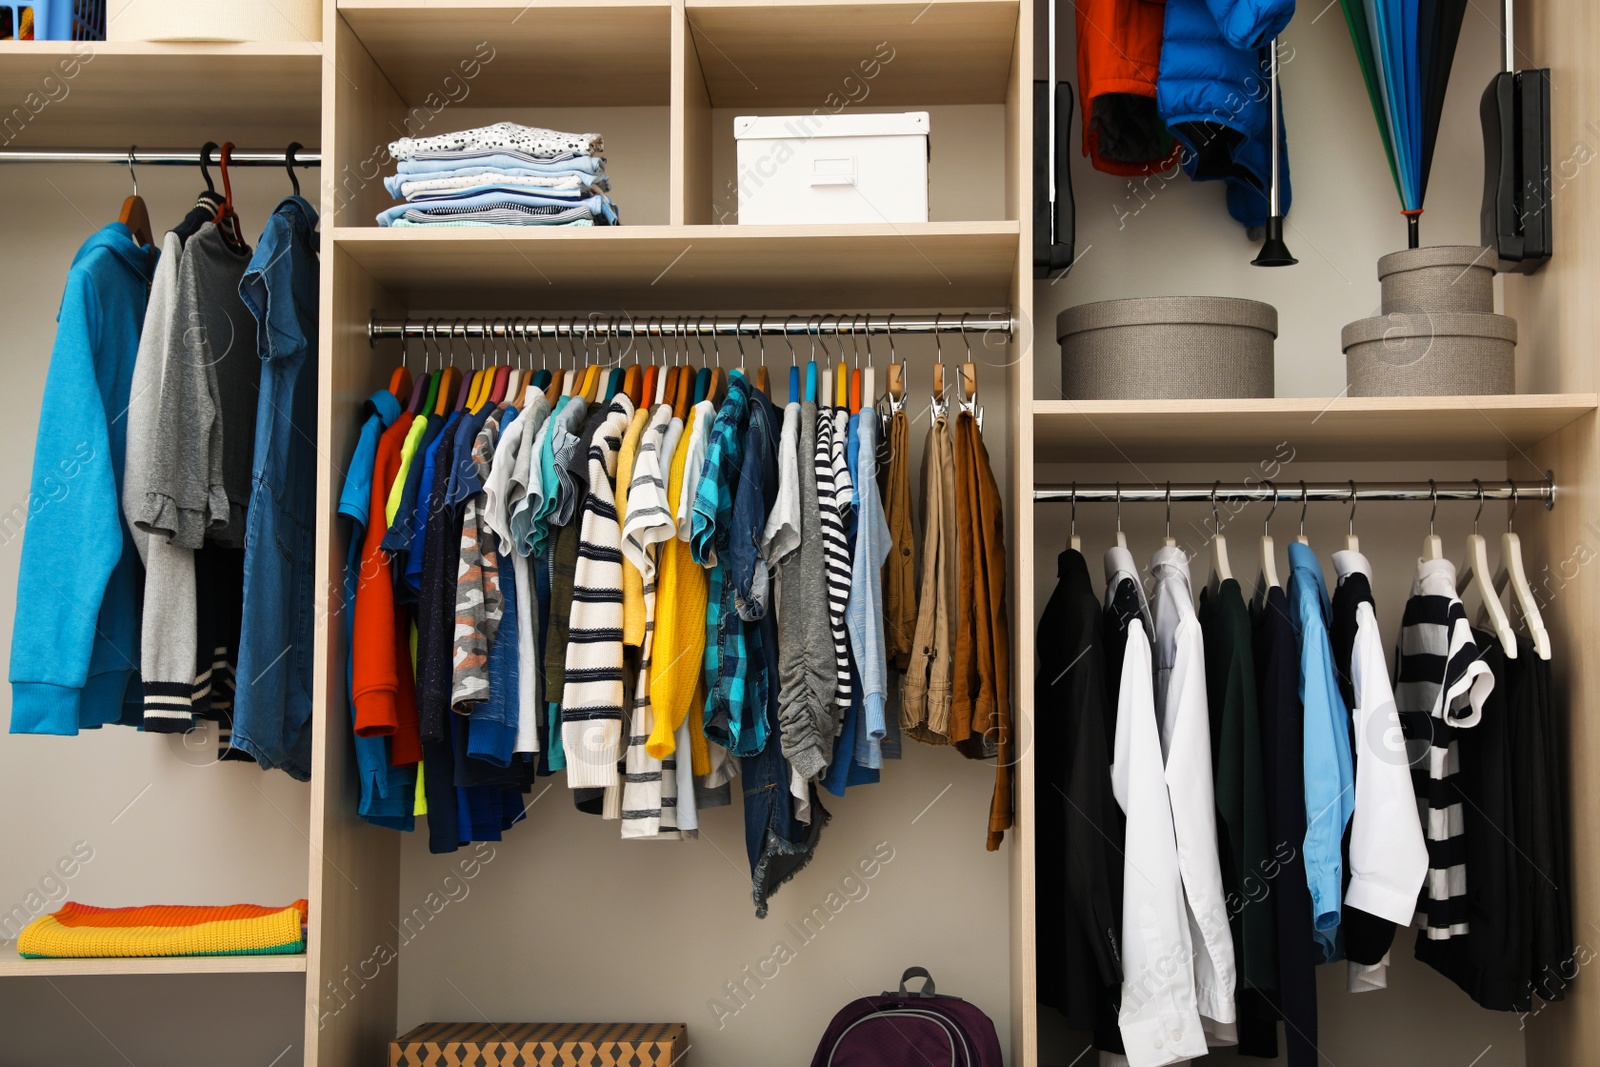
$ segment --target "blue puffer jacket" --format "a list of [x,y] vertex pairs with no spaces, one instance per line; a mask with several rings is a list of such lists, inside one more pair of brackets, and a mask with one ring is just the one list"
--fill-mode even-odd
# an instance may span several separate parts
[[[1168,0],[1157,92],[1159,114],[1182,145],[1180,162],[1193,180],[1225,180],[1229,213],[1246,226],[1263,225],[1269,213],[1270,127],[1268,72],[1270,42],[1286,27],[1294,13],[1294,0]],[[1287,216],[1291,199],[1286,137],[1280,125],[1280,210]]]

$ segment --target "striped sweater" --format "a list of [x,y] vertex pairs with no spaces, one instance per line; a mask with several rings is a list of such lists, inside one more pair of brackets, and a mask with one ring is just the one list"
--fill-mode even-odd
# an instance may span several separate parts
[[608,787],[616,784],[621,750],[624,690],[622,640],[623,621],[620,528],[614,498],[614,485],[621,440],[634,409],[626,396],[620,393],[590,444],[588,459],[589,487],[583,505],[565,659],[565,684],[561,708],[562,734],[569,788]]
[[849,596],[852,564],[846,526],[848,512],[853,503],[853,492],[836,414],[848,418],[847,413],[825,408],[819,415],[815,459],[821,520],[824,541],[829,622],[835,651],[834,718],[836,728],[848,716],[851,700],[850,666],[845,613]]
[[1427,874],[1418,908],[1418,924],[1429,939],[1437,941],[1468,934],[1465,854],[1462,801],[1453,779],[1459,770],[1457,731],[1475,726],[1481,719],[1483,705],[1494,686],[1493,673],[1481,657],[1455,586],[1456,571],[1452,562],[1441,560],[1420,560],[1411,598],[1404,608],[1394,697],[1408,744],[1415,787],[1429,855]]

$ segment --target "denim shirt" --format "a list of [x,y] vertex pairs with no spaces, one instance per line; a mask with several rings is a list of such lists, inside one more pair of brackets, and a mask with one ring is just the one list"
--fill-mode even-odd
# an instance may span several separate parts
[[314,602],[319,277],[317,215],[309,203],[297,196],[282,200],[270,218],[240,284],[240,296],[257,320],[257,352],[262,357],[245,551],[242,619],[236,674],[250,681],[235,693],[232,745],[254,757],[263,768],[280,768],[301,781],[310,779],[313,649],[316,610]]
[[846,618],[851,650],[860,677],[864,710],[864,727],[855,737],[854,761],[870,768],[881,768],[883,756],[881,746],[886,734],[885,712],[888,693],[888,676],[882,620],[882,567],[889,554],[891,537],[878,489],[876,439],[877,419],[871,411],[851,418],[857,429],[851,442],[852,472],[856,489],[857,517],[852,576]]
[[[767,707],[769,688],[777,676],[776,645],[767,640],[767,613],[768,565],[760,551],[766,519],[776,499],[778,484],[777,458],[779,423],[775,408],[764,394],[751,390],[748,422],[743,441],[743,460],[735,487],[726,543],[718,562],[725,570],[721,618],[724,652],[718,682],[730,692],[730,711],[739,745],[734,754],[749,756],[761,751],[768,741]],[[734,705],[731,692],[742,691],[743,701]],[[737,675],[742,656],[744,677]]]
[[1354,773],[1349,738],[1349,717],[1336,682],[1327,628],[1330,606],[1319,561],[1308,546],[1292,541],[1287,548],[1291,571],[1288,588],[1293,626],[1300,648],[1299,694],[1304,708],[1304,787],[1308,820],[1303,855],[1313,907],[1314,933],[1321,961],[1335,958],[1343,888],[1341,841],[1354,809]]
[[[366,417],[350,460],[337,511],[352,519],[345,567],[343,624],[346,655],[346,696],[353,725],[356,708],[349,696],[353,691],[353,662],[348,652],[353,646],[354,602],[360,579],[361,548],[369,513],[376,447],[380,434],[403,411],[397,398],[386,390],[378,390],[366,401]],[[359,791],[358,815],[364,820],[387,828],[410,831],[413,827],[412,809],[416,767],[392,767],[386,737],[352,735],[358,769]]]

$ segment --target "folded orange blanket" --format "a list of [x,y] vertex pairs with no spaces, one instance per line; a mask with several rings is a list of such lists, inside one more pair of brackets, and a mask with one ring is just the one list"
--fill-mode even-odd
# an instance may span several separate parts
[[303,925],[307,912],[307,901],[302,898],[289,907],[275,908],[252,905],[200,906],[158,905],[122,908],[100,908],[68,902],[57,912],[38,917],[20,932],[18,953],[25,957],[86,958],[254,954],[294,954],[304,951]]

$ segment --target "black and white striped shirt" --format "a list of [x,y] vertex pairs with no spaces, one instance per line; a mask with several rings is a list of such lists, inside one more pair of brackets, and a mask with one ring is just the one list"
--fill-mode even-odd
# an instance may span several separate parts
[[1460,769],[1456,732],[1479,723],[1484,702],[1494,687],[1493,673],[1481,657],[1455,586],[1456,571],[1452,562],[1441,560],[1420,560],[1412,594],[1403,614],[1394,696],[1407,741],[1418,805],[1428,849],[1428,869],[1418,906],[1418,924],[1431,940],[1444,940],[1468,933],[1463,803],[1454,780]]
[[836,726],[843,722],[850,709],[851,695],[848,637],[845,614],[849,595],[852,564],[845,527],[844,502],[853,498],[847,467],[837,463],[835,412],[831,409],[821,409],[818,416],[815,462],[821,523],[823,534],[830,627],[834,643],[836,675],[834,697],[834,719]]

